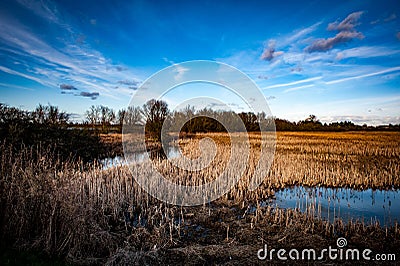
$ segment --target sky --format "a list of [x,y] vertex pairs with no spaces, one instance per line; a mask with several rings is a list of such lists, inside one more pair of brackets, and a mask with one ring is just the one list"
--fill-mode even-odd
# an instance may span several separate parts
[[[329,122],[349,120],[357,124],[400,124],[400,1],[369,1],[365,0],[327,1],[55,1],[2,0],[0,6],[0,102],[29,110],[34,109],[39,103],[57,105],[60,109],[72,114],[73,119],[81,120],[85,111],[92,105],[105,105],[117,110],[126,107],[142,83],[155,73],[174,64],[192,60],[210,60],[229,64],[246,74],[258,85],[265,97],[274,116],[292,121],[298,121],[314,114],[323,122]],[[199,95],[216,97],[232,105],[236,111],[246,111],[223,87],[192,85],[179,87],[165,99],[172,108],[184,100],[182,95]]]

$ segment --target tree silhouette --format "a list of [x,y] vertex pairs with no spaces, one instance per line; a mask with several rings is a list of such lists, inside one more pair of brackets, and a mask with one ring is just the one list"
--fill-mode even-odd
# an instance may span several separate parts
[[146,121],[145,128],[146,135],[147,135],[157,141],[161,141],[161,133],[163,124],[169,112],[167,103],[165,101],[152,99],[147,102],[143,105],[142,112]]

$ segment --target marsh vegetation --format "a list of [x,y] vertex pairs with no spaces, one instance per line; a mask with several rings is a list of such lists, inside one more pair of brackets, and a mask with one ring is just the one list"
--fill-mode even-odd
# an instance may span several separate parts
[[[16,149],[4,142],[1,148],[1,239],[2,245],[11,245],[19,249],[40,251],[50,255],[64,258],[67,262],[78,264],[170,264],[239,263],[258,263],[256,252],[265,243],[277,247],[288,246],[322,248],[334,244],[338,236],[346,236],[351,247],[367,247],[377,252],[397,252],[400,242],[399,217],[391,217],[392,224],[380,224],[378,219],[371,221],[357,217],[336,217],[328,219],[318,212],[318,205],[307,201],[307,208],[279,208],[274,199],[281,190],[297,186],[320,188],[349,188],[361,191],[369,189],[396,190],[400,187],[400,134],[395,132],[354,132],[332,133],[278,132],[275,157],[271,169],[260,187],[253,191],[248,190],[248,184],[258,155],[257,150],[260,134],[250,133],[251,154],[245,173],[237,184],[224,196],[212,202],[195,207],[182,207],[169,205],[152,197],[137,184],[127,165],[110,166],[105,169],[101,163],[62,159],[55,154],[53,149],[39,146]],[[178,169],[167,160],[158,159],[138,164],[138,175],[147,176],[150,163],[175,182],[192,186],[213,180],[224,168],[229,157],[229,135],[225,133],[209,133],[176,140],[182,154],[190,158],[196,158],[203,152],[199,148],[199,141],[205,137],[213,139],[217,148],[217,155],[208,167],[200,171],[189,172]],[[393,201],[392,208],[399,205]],[[177,157],[170,160],[181,160]]]

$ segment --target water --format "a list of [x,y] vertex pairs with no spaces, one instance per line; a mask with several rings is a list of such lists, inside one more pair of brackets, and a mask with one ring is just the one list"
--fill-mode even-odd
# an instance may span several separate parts
[[[181,155],[180,150],[178,146],[168,146],[167,150],[165,154],[159,150],[153,150],[148,152],[150,159],[162,158],[166,158],[166,157],[170,159],[179,157]],[[111,158],[111,157],[103,159],[100,161],[103,166],[103,169],[107,169],[112,167],[124,165],[127,165],[127,163],[124,157],[125,156],[116,156]],[[147,152],[143,151],[144,152],[139,152],[135,153],[132,155],[133,159],[133,163],[140,163],[144,161],[147,157],[146,154]]]
[[316,215],[332,222],[336,218],[340,218],[345,222],[351,220],[359,220],[368,223],[378,221],[382,226],[386,226],[394,225],[395,221],[400,222],[400,190],[375,190],[369,189],[361,191],[343,188],[328,188],[316,187],[312,188],[308,187],[298,186],[291,188],[286,188],[275,193],[276,198],[275,203],[279,208],[296,208],[303,212],[311,209]]
[[[352,220],[357,220],[362,221],[368,224],[378,222],[383,226],[392,226],[396,221],[400,223],[400,190],[377,190],[369,189],[361,191],[352,189],[342,188],[334,188],[312,187],[297,186],[290,188],[286,188],[275,193],[276,198],[273,202],[278,208],[286,208],[297,209],[303,212],[311,211],[317,217],[333,222],[335,218],[340,218],[345,222]],[[156,150],[149,152],[150,158],[178,158],[181,154],[178,146],[169,146],[166,155]],[[117,156],[113,158],[108,158],[101,160],[104,169],[127,164],[123,156]],[[142,162],[146,157],[144,152],[139,152],[134,155],[134,162],[138,163]],[[268,202],[264,202],[260,204],[265,207]]]

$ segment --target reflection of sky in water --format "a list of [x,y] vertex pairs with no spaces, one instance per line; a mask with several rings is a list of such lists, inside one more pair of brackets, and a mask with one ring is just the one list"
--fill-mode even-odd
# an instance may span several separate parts
[[[276,199],[274,203],[277,207],[284,208],[297,208],[303,212],[313,207],[316,216],[320,215],[323,219],[328,219],[332,222],[334,218],[342,218],[344,222],[352,219],[353,221],[358,220],[368,223],[378,221],[382,225],[393,225],[395,221],[400,222],[400,203],[399,205],[400,194],[400,190],[375,190],[369,189],[361,191],[343,188],[330,188],[316,187],[312,188],[300,186],[290,188],[286,188],[275,193]],[[113,158],[108,158],[101,160],[104,170],[114,166],[127,165],[124,156],[117,156]],[[180,151],[178,146],[169,146],[166,154],[169,159],[180,157]],[[135,163],[141,163],[145,158],[145,152],[139,152],[130,155]],[[267,205],[266,201],[261,205]]]
[[400,194],[399,190],[376,190],[368,189],[363,191],[341,188],[334,189],[318,187],[314,188],[299,187],[289,188],[276,192],[276,203],[278,207],[285,208],[298,208],[302,211],[305,211],[307,207],[314,206],[316,215],[320,209],[321,217],[333,221],[334,216],[342,218],[345,222],[351,219],[356,220],[356,219],[363,220],[367,223],[371,223],[371,218],[378,221],[382,225],[393,225],[396,220],[400,222],[400,206],[398,203],[400,198]]
[[[124,157],[125,156],[116,156],[116,157],[101,159],[101,164],[103,165],[103,169],[107,169],[111,167],[123,165],[126,165],[127,163]],[[167,150],[166,154],[169,159],[176,158],[180,156],[180,152],[179,147],[175,146],[169,146]],[[145,156],[146,152],[139,152],[135,153],[130,153],[130,159],[131,159],[133,163],[140,163],[144,161],[146,157]],[[150,157],[152,152],[153,154],[157,153],[157,151],[150,152],[150,150],[148,153]]]

